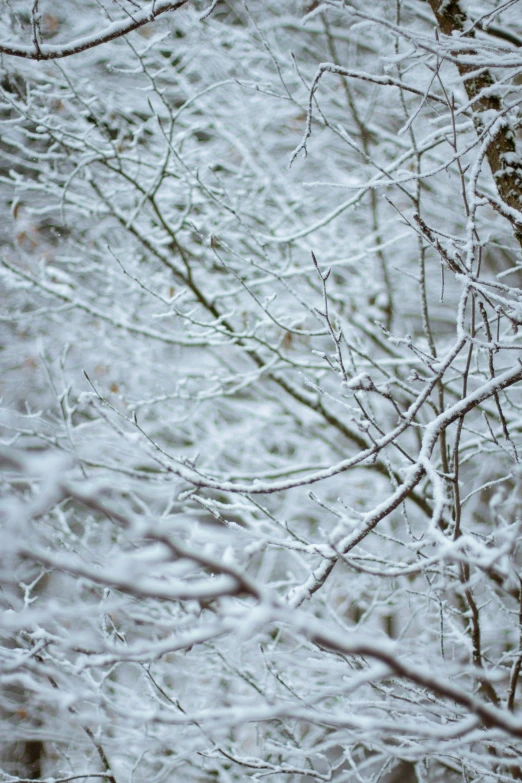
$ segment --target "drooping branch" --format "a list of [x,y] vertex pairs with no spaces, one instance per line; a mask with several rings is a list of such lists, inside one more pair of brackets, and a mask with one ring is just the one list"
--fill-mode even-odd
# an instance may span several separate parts
[[[354,642],[342,638],[340,634],[332,633],[316,621],[311,621],[307,616],[307,628],[303,629],[308,636],[322,647],[342,654],[359,655],[376,659],[386,664],[398,676],[415,683],[444,698],[449,699],[467,710],[470,716],[476,716],[484,727],[495,727],[515,737],[522,737],[522,724],[508,712],[484,702],[452,682],[450,677],[443,680],[427,668],[415,666],[394,654],[394,648],[383,645],[381,641],[375,645],[371,640],[358,640]],[[470,728],[475,725],[470,721]]]

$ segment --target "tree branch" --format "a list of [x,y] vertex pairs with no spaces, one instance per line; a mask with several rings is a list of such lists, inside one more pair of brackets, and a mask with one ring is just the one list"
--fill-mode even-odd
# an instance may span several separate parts
[[[512,209],[519,211],[522,209],[522,165],[518,159],[514,136],[506,120],[487,149],[487,158],[502,201]],[[473,119],[477,132],[482,133],[484,129],[482,113],[493,111],[499,115],[503,108],[500,98],[494,91],[495,81],[490,71],[474,65],[457,62],[457,67],[473,109]],[[465,30],[468,21],[457,0],[429,0],[441,32],[448,37],[458,34],[474,38],[474,32]],[[515,223],[514,228],[516,238],[522,247],[522,223]]]
[[148,6],[132,16],[113,23],[100,32],[94,33],[67,44],[47,45],[40,44],[35,36],[32,46],[28,46],[5,43],[0,43],[0,53],[22,58],[36,60],[47,60],[60,59],[74,55],[98,46],[125,35],[149,23],[153,22],[162,14],[169,11],[177,10],[188,2],[188,0],[178,0],[174,3],[170,0],[160,0],[155,2],[151,2]]

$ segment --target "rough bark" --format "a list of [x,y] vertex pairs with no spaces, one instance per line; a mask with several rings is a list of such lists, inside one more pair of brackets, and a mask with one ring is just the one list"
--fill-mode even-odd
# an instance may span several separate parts
[[[487,157],[501,200],[510,208],[522,213],[522,163],[516,149],[515,138],[507,117],[505,123],[492,140],[487,151]],[[495,83],[495,79],[489,70],[476,67],[468,63],[458,62],[457,67],[462,78],[469,99],[472,103],[474,123],[476,130],[480,135],[484,130],[483,112],[493,111],[500,114],[504,108],[498,94],[491,90]],[[466,33],[468,19],[457,0],[429,0],[441,32],[450,38],[455,32],[473,38],[474,34],[473,30]],[[522,248],[522,221],[511,217],[516,237]]]

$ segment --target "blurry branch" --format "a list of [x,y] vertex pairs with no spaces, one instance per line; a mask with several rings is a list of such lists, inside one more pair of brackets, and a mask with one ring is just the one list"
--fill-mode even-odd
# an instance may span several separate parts
[[239,592],[237,582],[228,576],[218,577],[210,581],[187,582],[181,579],[177,580],[172,579],[168,587],[157,583],[157,581],[146,577],[140,581],[134,576],[127,576],[123,573],[115,573],[114,566],[106,571],[84,565],[79,559],[71,555],[64,555],[60,553],[49,553],[35,547],[20,550],[20,555],[26,558],[36,560],[47,567],[56,569],[73,574],[78,577],[86,578],[95,583],[113,588],[131,595],[169,601],[203,600],[208,601],[227,595],[234,595]]
[[131,32],[154,21],[162,14],[169,11],[177,10],[188,2],[188,0],[178,0],[174,3],[169,0],[160,0],[156,2],[152,2],[145,8],[127,18],[113,23],[100,32],[95,33],[76,40],[68,44],[59,44],[53,45],[40,43],[35,33],[33,37],[33,46],[4,43],[0,43],[0,53],[27,59],[39,60],[49,60],[65,58],[85,51],[126,35]]
[[490,35],[506,41],[518,47],[522,47],[522,39],[511,31],[504,28],[488,25],[487,27],[477,23],[477,28]]
[[23,778],[11,776],[4,778],[5,783],[49,783],[53,780],[53,783],[69,783],[69,781],[83,780],[87,778],[101,778],[110,780],[114,780],[112,773],[96,771],[98,772],[86,773],[63,777],[56,778],[52,777],[36,779],[37,778]]
[[55,783],[69,783],[70,780],[83,780],[86,778],[103,778],[109,780],[114,780],[114,775],[110,772],[84,772],[83,775],[69,775],[64,778],[20,778],[10,775],[2,780],[2,783],[51,783],[51,779]]
[[[394,653],[394,648],[385,646],[381,641],[374,643],[370,641],[346,641],[338,635],[327,630],[316,621],[311,621],[308,616],[306,619],[307,627],[302,629],[313,641],[327,649],[346,654],[367,656],[387,664],[394,673],[462,706],[481,721],[487,727],[496,727],[516,737],[522,737],[522,723],[507,711],[485,703],[452,682],[446,673],[443,678],[438,677],[425,667],[420,667],[398,659]],[[465,722],[464,734],[476,727],[476,723],[469,717]]]

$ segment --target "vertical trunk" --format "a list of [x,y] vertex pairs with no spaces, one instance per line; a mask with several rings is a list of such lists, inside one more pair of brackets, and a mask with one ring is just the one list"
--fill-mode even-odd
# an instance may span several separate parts
[[[522,159],[517,153],[515,139],[506,117],[505,123],[488,147],[487,158],[495,180],[500,198],[510,208],[522,213]],[[490,71],[470,64],[458,63],[457,67],[462,78],[469,99],[472,103],[475,128],[479,134],[484,130],[482,113],[492,110],[497,113],[501,113],[503,108],[500,97],[491,90],[495,81]],[[430,0],[430,4],[435,15],[439,28],[444,35],[451,37],[455,32],[466,35],[465,30],[467,19],[457,0]],[[522,220],[512,219],[516,237],[522,247]],[[473,32],[466,34],[472,39]]]

